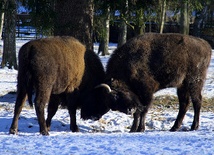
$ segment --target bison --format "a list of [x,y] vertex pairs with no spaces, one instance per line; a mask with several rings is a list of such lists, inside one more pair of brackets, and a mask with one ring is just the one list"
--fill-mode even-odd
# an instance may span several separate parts
[[[9,132],[12,134],[17,134],[19,116],[27,97],[31,106],[32,104],[32,93],[35,92],[35,108],[40,128],[40,133],[43,135],[49,135],[48,130],[50,126],[50,122],[57,109],[59,104],[63,101],[68,107],[70,118],[70,129],[74,132],[78,131],[78,128],[76,124],[76,109],[81,106],[78,102],[80,96],[87,96],[86,94],[97,85],[104,80],[105,73],[103,67],[98,57],[97,58],[93,51],[86,50],[85,46],[76,39],[72,37],[53,37],[51,38],[45,38],[31,41],[22,46],[19,52],[18,59],[19,66],[18,73],[17,96],[15,106],[13,120]],[[49,114],[46,122],[45,120],[44,113],[44,108],[47,103],[49,104],[48,110]]]
[[[105,83],[96,87],[95,91],[97,91],[97,98],[93,99],[98,103],[95,104],[103,104],[103,106],[107,106],[113,110],[117,110],[128,114],[133,113],[134,120],[130,132],[143,132],[145,129],[145,118],[151,104],[153,98],[153,94],[159,90],[170,87],[177,87],[177,94],[179,101],[179,112],[176,121],[170,131],[177,131],[181,125],[182,122],[190,103],[190,98],[192,102],[194,110],[194,119],[190,130],[197,130],[199,126],[199,120],[202,101],[202,97],[201,93],[203,85],[205,81],[207,69],[209,65],[211,57],[211,47],[207,42],[201,39],[191,36],[179,34],[161,34],[149,33],[147,34],[138,36],[130,40],[122,46],[115,50],[111,56],[107,64]],[[91,113],[83,109],[85,114],[84,118],[95,118],[95,112]]]

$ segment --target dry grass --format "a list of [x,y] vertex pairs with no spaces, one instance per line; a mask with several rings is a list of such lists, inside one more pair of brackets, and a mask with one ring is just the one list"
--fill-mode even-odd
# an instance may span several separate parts
[[[154,97],[153,103],[151,109],[158,110],[174,110],[178,111],[179,106],[178,101],[178,100],[177,96],[167,95],[162,95],[164,96],[160,96]],[[214,98],[203,98],[202,108],[201,110],[202,112],[206,112],[211,111],[209,112],[214,112]],[[14,104],[0,104],[0,109],[4,109],[8,111],[9,111],[13,110],[14,106]],[[29,104],[25,104],[24,108],[29,109],[33,108],[29,106]],[[190,104],[190,110],[193,110],[192,104]],[[9,93],[15,95],[15,92],[11,92]]]
[[[163,96],[159,96],[154,98],[153,103],[153,104],[152,108],[157,109],[165,109],[178,110],[179,107],[178,100],[177,96],[173,96],[165,95]],[[214,98],[203,98],[202,107],[201,111],[203,112],[207,112],[209,111],[214,112]],[[191,102],[189,109],[192,110],[193,110],[192,104]]]

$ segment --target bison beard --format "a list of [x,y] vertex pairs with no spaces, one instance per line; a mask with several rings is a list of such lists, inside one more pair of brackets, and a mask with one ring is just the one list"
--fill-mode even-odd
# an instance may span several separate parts
[[[105,81],[110,87],[112,91],[100,91],[100,96],[106,96],[100,102],[113,110],[118,110],[122,112],[128,113],[131,109],[135,109],[134,119],[130,132],[141,132],[145,130],[145,118],[152,101],[153,95],[156,91],[169,87],[176,87],[179,101],[179,112],[176,121],[170,131],[175,131],[179,129],[190,103],[190,98],[192,102],[194,110],[194,119],[190,130],[196,130],[199,126],[199,121],[202,98],[201,92],[206,76],[207,69],[211,58],[211,47],[207,42],[201,39],[190,36],[178,34],[156,34],[150,33],[144,35],[138,36],[130,40],[122,46],[115,50],[108,61]],[[102,83],[103,90],[107,88]]]
[[[86,50],[84,45],[82,45],[79,41],[72,37],[54,37],[52,38],[40,39],[29,42],[22,46],[19,52],[19,67],[18,74],[17,97],[15,105],[13,121],[9,132],[12,134],[17,134],[18,126],[18,119],[27,97],[31,106],[32,104],[32,92],[35,91],[35,108],[40,128],[40,133],[43,135],[49,135],[48,131],[50,128],[52,118],[55,114],[58,108],[58,105],[62,103],[68,107],[70,118],[70,129],[74,132],[79,131],[76,121],[76,108],[83,106],[78,102],[81,97],[89,95],[91,90],[97,85],[103,82],[105,74],[103,67],[98,56],[92,51]],[[48,117],[46,122],[44,116],[44,107],[49,101],[48,110]],[[106,111],[102,112],[98,115],[103,115]]]

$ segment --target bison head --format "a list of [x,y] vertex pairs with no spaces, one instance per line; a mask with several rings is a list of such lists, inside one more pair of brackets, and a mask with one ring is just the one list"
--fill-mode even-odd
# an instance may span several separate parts
[[114,84],[115,83],[111,83],[111,86],[110,86],[106,84],[102,84],[98,86],[99,88],[101,87],[104,89],[106,89],[106,91],[102,91],[105,93],[104,97],[102,97],[106,99],[104,101],[106,106],[115,111],[117,110],[126,114],[132,114],[138,109],[140,112],[142,109],[142,105],[137,95],[131,91],[124,85],[121,87],[117,85],[116,88]]
[[105,95],[106,93],[102,91],[106,91],[105,90],[101,88],[96,88],[93,90],[84,97],[81,100],[82,104],[81,111],[81,118],[84,119],[89,119],[96,120],[100,119],[103,115],[109,111],[110,109],[106,104],[105,99]]

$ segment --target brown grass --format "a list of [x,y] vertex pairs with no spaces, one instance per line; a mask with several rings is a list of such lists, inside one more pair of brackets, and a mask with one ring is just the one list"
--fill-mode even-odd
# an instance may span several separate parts
[[[179,104],[177,96],[163,95],[165,96],[160,96],[154,97],[153,104],[152,108],[157,109],[165,109],[178,110],[179,106]],[[214,98],[203,98],[202,107],[201,111],[203,112],[207,112],[209,111],[214,112]],[[192,104],[191,102],[189,109],[192,110],[193,110]]]
[[[153,102],[151,109],[163,111],[161,110],[174,110],[178,111],[179,106],[178,101],[178,100],[177,96],[167,95],[162,95],[164,96],[160,96],[154,97]],[[214,98],[203,98],[202,108],[201,111],[204,112],[214,112]],[[8,111],[9,111],[13,110],[14,106],[14,104],[0,104],[0,109],[4,109]],[[24,108],[29,109],[33,108],[32,107],[31,108],[27,102],[24,107]],[[192,104],[191,102],[189,109],[192,110],[193,110]]]

